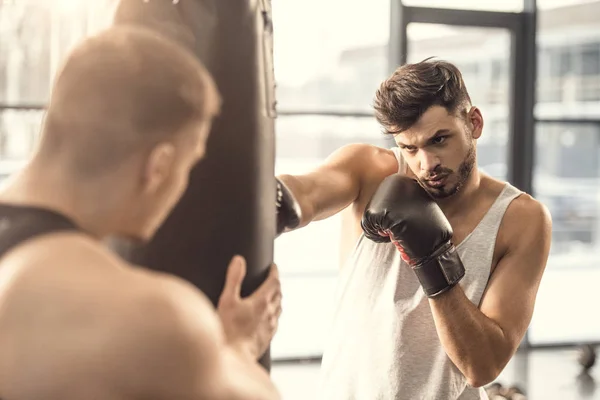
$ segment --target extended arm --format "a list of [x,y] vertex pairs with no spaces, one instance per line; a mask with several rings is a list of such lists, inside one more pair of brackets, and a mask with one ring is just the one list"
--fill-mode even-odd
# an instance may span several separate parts
[[[298,224],[291,229],[295,229],[303,227],[314,221],[325,219],[339,212],[358,199],[365,184],[370,181],[371,176],[383,176],[394,172],[397,167],[394,160],[389,164],[389,154],[385,154],[387,150],[366,144],[351,144],[338,149],[327,158],[324,163],[309,173],[300,175],[292,175],[286,174],[280,175],[276,178],[289,190],[300,211],[300,219]],[[288,227],[285,222],[280,225]]]
[[516,199],[513,210],[507,213],[504,222],[512,238],[506,254],[501,258],[491,278],[479,309],[466,296],[458,285],[446,293],[429,300],[440,340],[448,356],[467,378],[472,386],[479,387],[489,383],[499,375],[516,351],[530,323],[537,293],[549,252],[551,237],[551,222],[549,214],[543,206],[531,199]]

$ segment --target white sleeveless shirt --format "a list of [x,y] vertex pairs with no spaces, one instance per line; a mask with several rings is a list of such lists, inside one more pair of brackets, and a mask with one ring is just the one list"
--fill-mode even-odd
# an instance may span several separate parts
[[[361,235],[341,273],[335,298],[334,314],[330,335],[324,350],[317,398],[321,400],[475,400],[488,399],[484,389],[470,387],[464,376],[447,356],[438,337],[429,303],[413,271],[401,258],[395,246],[390,243],[377,244]],[[469,300],[479,306],[490,276],[496,238],[504,214],[510,203],[523,192],[507,183],[479,224],[456,248],[466,269],[466,273],[460,284]],[[398,148],[393,148],[399,163],[399,172],[406,172],[406,167]]]

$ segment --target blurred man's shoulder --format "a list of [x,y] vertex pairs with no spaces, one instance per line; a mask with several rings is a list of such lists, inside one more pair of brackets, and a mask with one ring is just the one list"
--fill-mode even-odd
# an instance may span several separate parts
[[[167,274],[160,274],[149,269],[132,265],[120,256],[99,239],[79,232],[65,232],[46,235],[32,239],[9,252],[1,259],[0,268],[7,279],[12,277],[16,285],[21,286],[21,282],[27,286],[44,287],[42,291],[34,291],[40,296],[37,300],[55,301],[62,306],[77,308],[78,303],[90,301],[90,305],[96,306],[99,311],[107,307],[114,307],[115,315],[130,305],[137,305],[136,299],[147,299],[151,293],[157,294],[162,291],[161,284],[166,278]],[[91,307],[88,311],[93,312],[95,307]]]

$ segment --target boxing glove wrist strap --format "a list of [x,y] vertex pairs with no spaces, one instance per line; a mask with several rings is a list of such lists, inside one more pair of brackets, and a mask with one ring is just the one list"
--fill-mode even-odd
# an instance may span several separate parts
[[465,269],[454,245],[450,241],[447,244],[441,247],[429,257],[415,265],[413,269],[426,295],[431,298],[439,295],[447,291],[457,284],[465,276]]

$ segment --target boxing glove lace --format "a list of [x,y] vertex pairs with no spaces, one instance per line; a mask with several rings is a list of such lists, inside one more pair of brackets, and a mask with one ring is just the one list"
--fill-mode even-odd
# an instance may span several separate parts
[[379,243],[392,241],[401,253],[403,260],[411,266],[428,297],[434,297],[447,291],[458,283],[464,277],[465,269],[452,241],[453,232],[449,222],[438,205],[416,180],[396,173],[384,179],[376,191],[366,208],[361,221],[361,225],[365,235],[369,239]]

